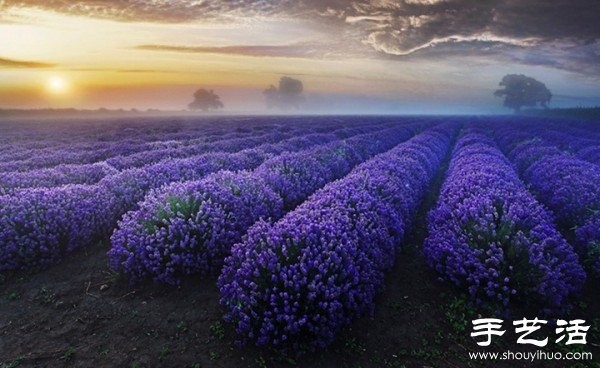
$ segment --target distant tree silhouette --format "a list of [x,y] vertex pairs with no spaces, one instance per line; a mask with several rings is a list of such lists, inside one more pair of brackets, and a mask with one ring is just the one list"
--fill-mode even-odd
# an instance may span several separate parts
[[520,74],[508,74],[503,77],[499,85],[505,88],[496,90],[494,95],[498,97],[505,97],[504,106],[511,108],[518,112],[523,106],[534,107],[539,103],[543,107],[547,108],[547,104],[553,96],[544,83],[538,81],[533,78]]
[[194,94],[194,100],[188,105],[189,109],[194,110],[198,110],[207,111],[213,109],[223,108],[223,104],[220,100],[220,98],[213,90],[199,89]]
[[286,76],[280,77],[279,88],[272,85],[262,92],[265,97],[266,103],[268,108],[272,108],[277,107],[282,109],[299,108],[305,100],[303,93],[303,83],[299,80]]
[[271,86],[264,91],[263,90],[263,94],[265,97],[267,108],[271,109],[279,106],[279,92],[277,88],[273,85],[269,85]]

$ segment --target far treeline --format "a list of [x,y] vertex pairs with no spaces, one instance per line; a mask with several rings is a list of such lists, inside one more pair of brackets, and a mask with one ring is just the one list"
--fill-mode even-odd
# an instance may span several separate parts
[[[514,109],[515,114],[545,117],[561,117],[585,119],[600,120],[600,107],[584,107],[562,108],[549,108],[548,104],[552,98],[552,94],[545,84],[533,78],[520,74],[508,74],[503,77],[499,84],[502,88],[494,92],[495,97],[504,97],[504,106],[508,108]],[[526,106],[530,109],[521,109]]]
[[600,107],[576,107],[572,108],[562,108],[540,109],[530,109],[522,110],[520,114],[532,116],[551,117],[561,117],[583,119],[596,120],[600,121]]

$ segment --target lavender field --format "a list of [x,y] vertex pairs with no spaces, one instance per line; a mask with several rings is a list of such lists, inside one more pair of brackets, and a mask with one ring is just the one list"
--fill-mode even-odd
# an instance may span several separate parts
[[[600,357],[600,303],[597,292],[600,273],[600,125],[591,121],[510,116],[476,117],[315,116],[301,117],[112,118],[108,120],[18,121],[0,123],[0,367],[35,366],[113,366],[234,367],[365,367],[480,366],[465,354],[478,348],[470,336],[471,320],[478,317],[567,319],[584,318],[591,326],[585,348]],[[523,349],[506,336],[492,349]],[[495,366],[531,366],[524,362],[497,362]],[[573,346],[550,344],[548,350],[569,351]],[[564,367],[564,361],[543,361],[541,366]]]

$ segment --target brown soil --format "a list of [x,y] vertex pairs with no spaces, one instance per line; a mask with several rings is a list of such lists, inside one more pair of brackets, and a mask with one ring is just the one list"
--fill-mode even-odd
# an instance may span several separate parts
[[[438,281],[435,274],[427,268],[415,247],[405,250],[387,279],[387,287],[378,299],[375,315],[358,321],[340,334],[336,342],[325,352],[293,361],[251,347],[239,348],[233,344],[234,333],[221,319],[216,280],[188,279],[178,288],[147,284],[130,287],[126,281],[107,271],[106,246],[100,245],[77,253],[64,262],[38,274],[12,278],[4,282],[0,290],[0,367],[112,367],[259,367],[268,366],[331,367],[445,367],[486,366],[468,360],[467,351],[481,351],[470,337],[470,317],[461,315],[471,313],[469,308],[463,308],[461,293]],[[591,321],[600,318],[596,284],[589,287],[573,315]],[[494,350],[524,351],[508,331]],[[588,333],[587,350],[600,357],[597,325],[596,330]],[[520,367],[532,365],[522,362],[496,362],[488,366]],[[551,364],[546,361],[538,366],[565,367],[564,361]],[[555,346],[551,341],[548,350]]]

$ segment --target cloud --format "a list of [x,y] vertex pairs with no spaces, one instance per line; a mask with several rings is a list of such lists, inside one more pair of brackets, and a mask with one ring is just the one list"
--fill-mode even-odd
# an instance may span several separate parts
[[[436,39],[442,39],[450,37],[472,37],[483,34],[497,39],[510,40],[537,39],[541,41],[550,41],[568,38],[586,42],[597,40],[600,36],[600,30],[597,25],[597,15],[600,11],[600,3],[594,0],[581,0],[575,4],[568,0],[557,0],[550,2],[543,0],[520,1],[516,0],[506,0],[501,2],[460,0],[446,1],[403,1],[405,2],[379,1],[365,2],[346,10],[346,22],[358,26],[362,26],[367,37],[385,43],[394,43],[398,49],[408,51],[416,47],[425,45]],[[363,18],[360,23],[355,20]]]
[[323,52],[319,45],[304,43],[289,45],[244,45],[222,46],[188,46],[166,45],[141,45],[134,47],[137,49],[151,51],[163,51],[192,53],[205,53],[248,56],[257,57],[313,57],[322,56]]
[[430,54],[437,52],[437,54],[456,54],[464,52],[465,46],[471,46],[470,50],[480,50],[487,54],[489,50],[494,49],[498,50],[501,46],[510,46],[523,48],[530,46],[535,46],[538,40],[534,38],[524,39],[513,39],[505,37],[500,37],[489,33],[475,34],[464,36],[458,35],[454,35],[436,38],[412,48],[406,49],[399,47],[391,40],[386,40],[386,34],[382,32],[372,33],[364,42],[371,45],[377,50],[391,55],[404,56],[415,54],[423,54],[419,52],[426,50],[432,51]]
[[307,40],[310,44],[274,46],[257,45],[243,46],[199,46],[141,45],[141,49],[185,52],[214,53],[254,56],[301,57],[319,57],[323,56],[401,58],[461,56],[483,56],[532,65],[541,65],[582,73],[597,72],[600,57],[598,53],[600,0],[527,0],[506,0],[500,1],[478,0],[352,0],[288,0],[276,1],[254,0],[240,1],[218,0],[205,1],[191,0],[170,1],[166,0],[99,0],[75,1],[53,0],[0,0],[0,12],[16,8],[36,8],[70,14],[130,22],[156,22],[171,23],[194,22],[239,22],[249,18],[286,20],[291,19],[325,29],[340,43],[332,46],[329,40]]
[[5,0],[0,2],[0,11],[15,8],[36,8],[70,14],[127,21],[186,22],[199,20],[262,16],[273,17],[291,17],[309,21],[330,22],[335,18],[343,23],[363,26],[368,35],[375,31],[386,31],[411,48],[434,39],[457,35],[465,36],[487,32],[501,37],[557,39],[568,37],[589,40],[598,39],[600,30],[597,25],[597,16],[600,12],[600,3],[596,0],[578,0],[576,4],[571,0],[527,0],[482,1],[464,0],[374,0],[370,1],[314,0],[295,1],[291,0],[274,1],[256,0],[237,1],[221,0],[202,1],[194,0],[171,1],[167,0],[88,0],[84,1],[44,0]]
[[36,8],[70,14],[127,21],[153,22],[191,22],[195,20],[226,19],[261,16],[298,19],[323,23],[339,22],[348,26],[361,27],[365,33],[366,39],[374,33],[382,33],[395,40],[399,47],[408,50],[436,39],[454,36],[470,36],[476,34],[491,34],[497,37],[522,39],[534,37],[547,40],[569,38],[591,41],[598,39],[600,31],[597,25],[597,16],[600,12],[600,3],[596,0],[578,0],[576,4],[571,0],[527,0],[482,1],[464,0],[357,0],[353,1],[331,0],[278,1],[250,0],[243,1],[213,0],[209,1],[187,0],[172,1],[166,0],[88,0],[84,1],[44,0],[5,0],[0,2],[0,11],[16,8]]
[[88,0],[84,1],[44,0],[5,0],[0,2],[0,11],[18,8],[33,8],[54,11],[67,14],[125,21],[174,23],[187,22],[199,19],[225,19],[236,14],[240,15],[244,14],[248,16],[271,13],[275,7],[281,7],[285,5],[278,2],[276,6],[267,1],[260,0],[238,1],[219,0],[209,1],[185,0],[174,1],[166,0]]
[[407,0],[395,2],[383,0],[357,3],[344,12],[346,26],[362,29],[363,37],[362,42],[381,54],[393,58],[407,59],[456,57],[471,58],[483,57],[498,62],[510,62],[528,65],[538,65],[565,70],[596,78],[600,70],[600,29],[597,24],[597,16],[600,12],[600,2],[593,0],[582,0],[575,3],[568,0],[557,0],[550,2],[542,0],[519,1],[507,0],[501,2],[458,0]]
[[541,45],[535,48],[535,53],[530,50],[519,50],[511,49],[500,55],[514,62],[529,65],[545,66],[568,71],[584,75],[596,81],[600,80],[600,41],[588,44],[574,43],[567,41]]
[[0,68],[5,69],[9,69],[13,68],[17,69],[36,68],[50,68],[55,66],[55,64],[34,61],[14,60],[15,59],[1,58],[0,56]]

